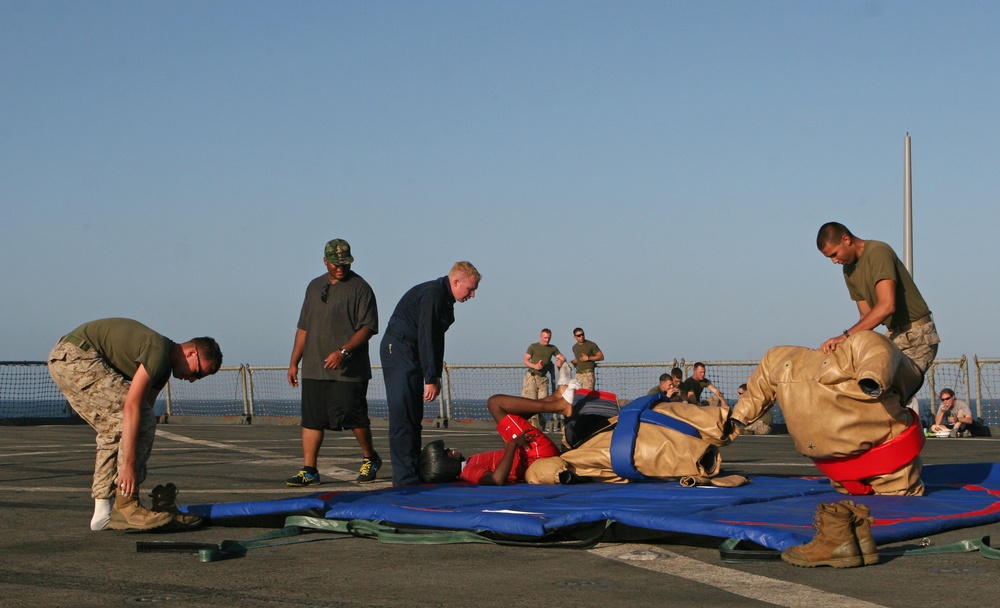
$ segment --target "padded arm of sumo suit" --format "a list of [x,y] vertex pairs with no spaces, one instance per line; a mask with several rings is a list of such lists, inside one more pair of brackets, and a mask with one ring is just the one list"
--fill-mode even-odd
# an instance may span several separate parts
[[905,404],[919,389],[923,382],[923,376],[918,367],[885,336],[871,331],[863,331],[849,337],[842,347],[849,347],[854,361],[854,372],[860,388],[865,394],[876,398],[889,388],[895,389],[902,397],[901,402]]
[[[726,429],[728,437],[730,441],[736,438],[744,426],[754,421],[765,413],[774,405],[775,397],[775,391],[771,376],[773,363],[778,357],[776,350],[797,347],[777,347],[769,350],[750,377],[747,383],[747,389],[733,408]],[[736,424],[732,424],[735,420]]]

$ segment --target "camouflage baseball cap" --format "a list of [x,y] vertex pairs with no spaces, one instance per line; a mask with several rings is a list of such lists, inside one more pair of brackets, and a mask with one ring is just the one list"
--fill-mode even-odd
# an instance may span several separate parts
[[351,254],[351,249],[349,244],[346,240],[340,239],[334,239],[327,243],[325,249],[325,258],[328,263],[335,265],[348,265],[353,263],[354,259]]

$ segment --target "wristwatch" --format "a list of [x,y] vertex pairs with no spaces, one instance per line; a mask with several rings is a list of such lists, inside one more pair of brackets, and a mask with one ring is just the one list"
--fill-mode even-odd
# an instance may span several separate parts
[[350,357],[351,355],[351,353],[346,349],[341,349],[341,353],[345,359]]

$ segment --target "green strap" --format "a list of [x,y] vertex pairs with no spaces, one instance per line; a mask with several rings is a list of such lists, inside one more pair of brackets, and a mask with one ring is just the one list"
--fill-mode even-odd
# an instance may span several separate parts
[[547,541],[518,541],[486,537],[487,531],[435,530],[412,528],[401,529],[366,520],[356,520],[344,521],[302,516],[290,516],[286,521],[286,526],[292,525],[320,531],[345,532],[359,537],[372,538],[387,544],[446,544],[479,543],[515,546],[590,548],[598,543],[612,522],[602,521],[580,531],[585,534],[582,538],[571,540]]
[[200,562],[209,562],[235,558],[244,556],[249,549],[319,541],[324,540],[330,540],[347,537],[322,536],[299,538],[291,540],[280,540],[299,535],[303,532],[303,527],[286,525],[284,528],[273,530],[248,540],[238,541],[227,540],[220,543],[217,547],[201,549],[198,552]]
[[900,556],[923,555],[933,555],[955,553],[978,552],[987,559],[1000,559],[1000,550],[990,546],[990,536],[985,536],[979,539],[970,539],[939,546],[931,546],[908,549],[888,549],[879,551],[880,555]]
[[[1000,549],[990,547],[990,537],[986,536],[979,539],[970,539],[939,546],[932,546],[913,548],[890,548],[878,550],[879,556],[899,556],[932,555],[975,552],[988,559],[1000,559]],[[737,545],[744,541],[734,538],[728,538],[720,545],[719,549],[724,561],[767,561],[779,552],[768,548],[738,549]]]
[[[612,522],[608,520],[578,530],[585,535],[578,539],[554,541],[519,541],[489,538],[484,531],[401,529],[376,522],[364,520],[336,520],[304,516],[288,516],[284,528],[269,531],[256,537],[241,541],[223,541],[216,546],[200,549],[198,553],[200,562],[209,562],[242,557],[251,549],[325,540],[341,539],[351,537],[372,538],[387,544],[450,544],[473,543],[537,547],[590,548],[598,543]],[[307,531],[325,532],[337,535],[307,535],[301,538],[295,538]],[[162,546],[157,550],[170,550]]]

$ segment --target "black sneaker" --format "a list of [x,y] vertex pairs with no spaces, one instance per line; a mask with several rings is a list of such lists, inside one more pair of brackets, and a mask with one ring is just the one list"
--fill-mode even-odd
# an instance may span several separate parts
[[360,473],[357,479],[357,483],[369,483],[375,481],[378,470],[380,469],[383,463],[379,455],[377,453],[371,458],[365,458],[360,468]]
[[296,475],[286,480],[285,485],[289,487],[301,487],[320,484],[320,475],[318,473],[310,473],[303,469],[299,471]]

